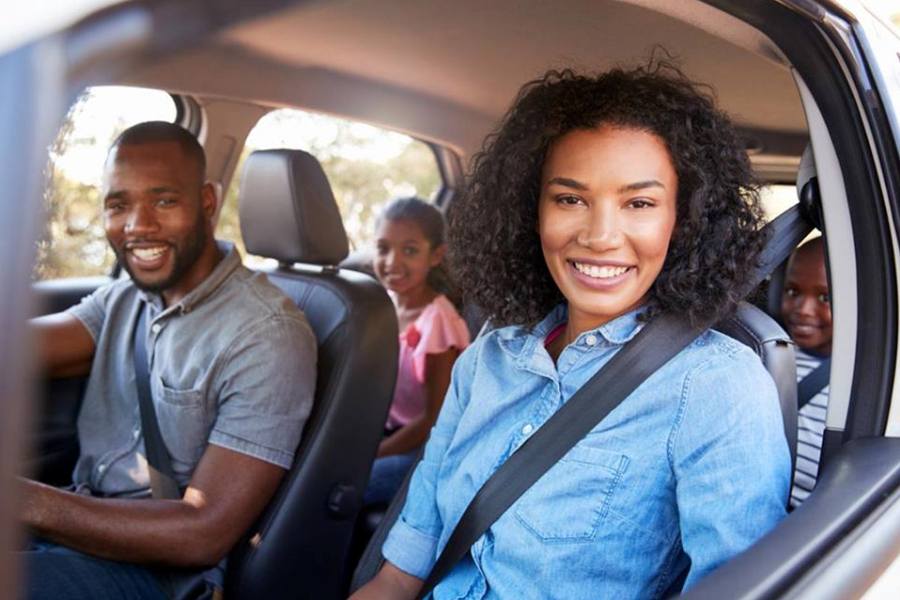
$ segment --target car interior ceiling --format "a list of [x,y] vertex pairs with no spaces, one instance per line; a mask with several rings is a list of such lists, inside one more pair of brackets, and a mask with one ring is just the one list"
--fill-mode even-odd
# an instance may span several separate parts
[[[562,12],[549,3],[535,3],[514,28],[507,26],[503,16],[517,9],[515,0],[492,2],[425,3],[407,0],[387,4],[355,0],[341,3],[298,3],[259,18],[228,27],[211,38],[177,52],[137,61],[128,71],[96,76],[89,82],[136,85],[179,92],[194,99],[208,118],[203,125],[212,169],[224,184],[234,176],[242,140],[262,114],[274,106],[289,105],[333,113],[411,133],[465,158],[477,150],[521,83],[538,75],[548,64],[575,64],[600,70],[624,57],[647,57],[647,43],[623,32],[645,30],[682,60],[691,76],[715,83],[719,101],[739,125],[760,178],[773,184],[793,181],[804,145],[811,142],[819,175],[822,218],[828,230],[828,250],[842,260],[829,262],[829,281],[842,294],[835,306],[834,352],[846,358],[845,366],[832,374],[825,457],[833,456],[846,437],[870,436],[882,414],[853,415],[852,397],[861,391],[876,395],[885,384],[882,371],[869,388],[859,387],[857,318],[868,299],[856,297],[856,280],[876,267],[857,264],[852,250],[860,238],[858,214],[850,214],[846,184],[849,133],[825,125],[840,101],[831,96],[823,103],[822,82],[808,80],[780,46],[756,28],[708,6],[648,0],[633,3],[581,0]],[[280,246],[258,252],[282,263],[269,275],[297,300],[308,286],[348,297],[380,315],[375,326],[384,331],[385,305],[371,298],[370,283],[342,269],[338,274],[306,271],[292,263],[338,264],[346,254],[331,248],[311,260],[303,241],[271,233],[273,225],[263,225],[255,239]],[[356,511],[331,496],[336,482],[318,481],[315,466],[332,459],[349,441],[325,448],[313,437],[304,450],[318,457],[290,479],[259,528],[290,532],[272,516],[299,495],[295,488],[318,485],[329,511]],[[803,528],[820,527],[834,538],[860,518],[833,519],[853,487],[832,477],[822,481],[833,503],[820,502],[823,512],[806,511],[787,528],[795,548],[804,548]],[[261,594],[284,575],[265,571],[264,552],[245,541],[234,557],[247,571],[233,574],[232,585],[245,587],[248,595]],[[276,152],[272,167],[256,165],[261,179],[241,192],[242,198],[266,187],[283,188],[285,170],[297,169],[303,182],[319,177],[315,165],[297,166],[295,154]],[[54,467],[41,476],[54,484],[69,475],[60,457],[72,455],[71,435],[45,441],[44,458]],[[97,283],[86,282],[61,294],[45,286],[37,290],[51,303],[72,303]],[[318,186],[276,191],[287,205],[331,195]],[[348,317],[310,306],[310,314],[323,330],[338,331]],[[78,398],[79,380],[50,383],[49,396]],[[340,519],[339,531],[321,534],[334,537],[338,554],[346,551],[353,520]],[[521,29],[534,30],[552,22],[568,36],[521,36]],[[860,475],[861,502],[875,503],[877,484]],[[314,429],[325,431],[341,409],[337,406],[314,417]],[[852,447],[849,460],[871,462],[875,453],[862,442]],[[350,480],[359,485],[360,467],[378,440],[371,439],[370,448],[356,455]],[[798,559],[782,568],[785,573],[798,571],[813,558],[797,549]],[[46,417],[74,423],[76,403]],[[424,47],[403,31],[415,30],[434,41]],[[319,221],[297,228],[312,237],[323,230]],[[733,569],[715,579],[753,577],[755,572],[735,573]],[[754,554],[784,555],[770,546],[755,547]],[[882,226],[872,227],[875,244],[884,244]],[[65,433],[65,422],[39,425]],[[272,534],[289,545],[287,533]],[[239,100],[253,90],[254,102]],[[296,508],[306,518],[315,511]],[[461,32],[474,34],[461,44]],[[325,586],[348,576],[344,571]],[[763,568],[778,572],[769,560]],[[379,421],[377,405],[370,420]],[[890,296],[887,288],[872,295]],[[383,365],[373,372],[393,372]],[[889,310],[877,305],[872,314]]]

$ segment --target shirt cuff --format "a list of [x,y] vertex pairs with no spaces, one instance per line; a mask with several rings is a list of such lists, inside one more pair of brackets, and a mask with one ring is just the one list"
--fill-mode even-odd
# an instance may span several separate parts
[[423,533],[407,524],[401,517],[392,528],[382,548],[384,558],[405,573],[424,580],[430,572],[436,560],[437,538]]
[[282,450],[267,447],[232,435],[218,430],[213,430],[209,438],[209,443],[231,450],[254,457],[288,470],[291,468],[294,459],[293,453],[286,452]]

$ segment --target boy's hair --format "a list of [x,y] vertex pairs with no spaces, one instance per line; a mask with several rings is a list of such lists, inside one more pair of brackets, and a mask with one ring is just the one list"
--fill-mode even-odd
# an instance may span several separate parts
[[537,225],[542,167],[550,145],[568,132],[606,125],[637,129],[657,135],[666,145],[678,178],[676,224],[663,268],[649,291],[645,319],[665,310],[684,313],[695,323],[710,324],[731,312],[740,300],[740,290],[756,265],[764,240],[761,234],[762,216],[757,187],[743,146],[727,117],[715,108],[713,99],[669,62],[652,59],[650,65],[629,70],[618,68],[596,76],[580,75],[570,70],[552,70],[522,88],[509,112],[474,157],[468,191],[449,208],[451,267],[466,299],[485,309],[496,325],[534,324],[564,298],[551,277],[542,254]]

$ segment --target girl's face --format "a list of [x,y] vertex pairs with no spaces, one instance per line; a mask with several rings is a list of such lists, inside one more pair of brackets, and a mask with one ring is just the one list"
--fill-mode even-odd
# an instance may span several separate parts
[[427,286],[426,278],[430,270],[441,262],[445,249],[443,245],[434,248],[416,223],[406,220],[394,220],[382,219],[376,233],[376,254],[374,265],[377,277],[386,288],[400,295],[412,294],[422,290]]
[[676,219],[677,176],[664,142],[654,134],[641,130],[603,125],[597,129],[572,131],[561,137],[550,147],[543,168],[539,205],[538,229],[545,261],[556,284],[568,302],[570,324],[579,332],[597,327],[639,306],[662,269]]

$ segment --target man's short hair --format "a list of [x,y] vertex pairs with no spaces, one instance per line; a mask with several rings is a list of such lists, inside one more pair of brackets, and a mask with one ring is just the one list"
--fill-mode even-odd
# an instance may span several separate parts
[[140,123],[128,128],[118,136],[110,147],[110,151],[120,146],[138,144],[160,142],[176,142],[185,154],[197,164],[200,183],[205,182],[206,165],[205,152],[196,137],[190,132],[179,125],[164,121],[149,121]]

